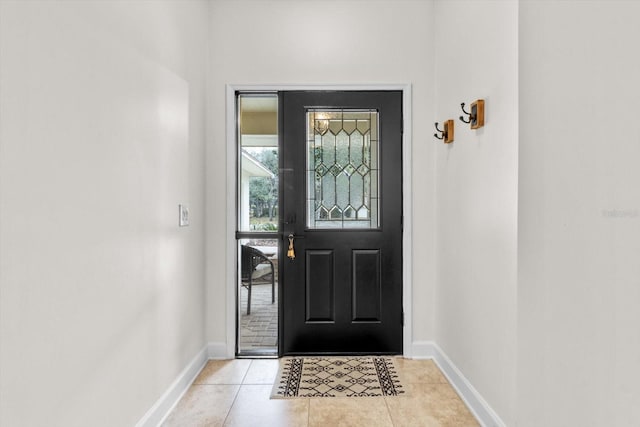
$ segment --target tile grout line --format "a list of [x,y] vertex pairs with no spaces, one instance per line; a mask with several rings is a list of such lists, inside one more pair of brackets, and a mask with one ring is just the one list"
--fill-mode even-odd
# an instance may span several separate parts
[[222,424],[223,426],[226,425],[229,416],[236,402],[241,389],[247,374],[253,363],[253,359],[251,361],[239,385],[238,384],[238,389],[235,395],[232,403],[229,408]]
[[384,397],[385,405],[386,409],[389,416],[390,422],[391,420],[392,427],[395,427],[396,425],[392,414],[391,413],[388,403],[388,399],[386,396]]
[[[240,383],[241,386],[245,384],[244,382],[247,377],[248,374],[255,360],[256,359],[249,359],[251,360],[249,366],[248,366],[246,371]],[[234,359],[237,360],[239,359]]]
[[241,389],[242,385],[238,385],[238,389],[234,397],[232,404],[230,405],[228,410],[223,421],[222,426],[225,426],[227,422],[229,416],[235,404]]

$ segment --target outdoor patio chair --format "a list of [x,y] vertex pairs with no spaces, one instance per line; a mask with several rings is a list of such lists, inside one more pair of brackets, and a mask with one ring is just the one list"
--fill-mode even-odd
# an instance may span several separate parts
[[246,288],[248,292],[247,303],[247,315],[250,315],[251,305],[252,286],[255,285],[254,280],[259,279],[269,274],[271,275],[272,299],[273,304],[275,301],[275,271],[273,263],[263,252],[253,247],[242,245],[241,248],[241,285]]

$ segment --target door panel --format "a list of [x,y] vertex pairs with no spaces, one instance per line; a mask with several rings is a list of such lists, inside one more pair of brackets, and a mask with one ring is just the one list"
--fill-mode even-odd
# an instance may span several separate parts
[[307,322],[331,322],[335,321],[334,292],[334,280],[335,276],[334,265],[334,258],[332,250],[306,250],[306,278],[305,283],[306,315],[305,317]]
[[371,321],[380,322],[381,300],[381,289],[380,250],[366,250],[352,250],[352,267],[353,273],[352,284],[353,288],[352,297],[353,305],[352,312],[353,314],[352,321]]
[[287,245],[281,245],[281,354],[316,354],[320,353],[355,354],[361,353],[398,354],[402,351],[402,92],[377,92],[284,92],[280,94],[281,128],[281,229],[286,244],[288,234],[294,235],[294,259],[287,258]]

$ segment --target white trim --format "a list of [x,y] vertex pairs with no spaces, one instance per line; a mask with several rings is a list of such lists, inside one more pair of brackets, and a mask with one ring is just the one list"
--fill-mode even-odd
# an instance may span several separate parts
[[414,358],[419,359],[433,359],[470,410],[483,427],[507,427],[504,422],[477,390],[435,342],[429,341],[419,341],[413,343]]
[[278,147],[278,135],[260,134],[247,134],[242,137],[242,144],[244,148],[248,146],[253,147]]
[[184,369],[177,377],[165,392],[147,412],[136,424],[136,427],[155,427],[161,425],[187,391],[207,362],[207,347],[205,346]]
[[250,176],[262,177],[266,177],[273,178],[275,175],[261,163],[250,154],[242,149],[242,168],[243,174],[245,173]]
[[413,347],[412,297],[413,279],[412,275],[413,267],[413,250],[412,239],[413,235],[412,228],[413,221],[412,208],[413,195],[412,186],[412,90],[411,84],[407,84],[402,87],[403,95],[403,171],[403,280],[403,303],[404,319],[403,342],[403,353],[405,357],[411,357],[413,353]]
[[237,249],[235,238],[237,208],[236,193],[237,180],[236,137],[237,131],[235,93],[239,89],[227,84],[226,91],[226,131],[227,145],[226,149],[227,155],[226,163],[227,175],[227,225],[226,256],[227,264],[225,269],[226,273],[226,347],[225,352],[227,357],[231,358],[235,357],[236,339],[236,318],[237,314],[236,303]]
[[207,346],[208,359],[229,359],[227,351],[227,344],[224,342],[210,342]]
[[435,359],[436,355],[436,346],[434,342],[430,341],[416,341],[412,343],[413,354],[411,358],[416,359]]
[[404,217],[403,246],[403,306],[404,310],[403,353],[405,357],[412,357],[412,288],[413,282],[412,273],[413,259],[412,236],[412,163],[411,159],[412,151],[412,84],[350,84],[346,85],[326,84],[305,85],[291,84],[226,84],[226,129],[227,151],[227,228],[226,303],[226,357],[234,357],[236,344],[236,312],[235,290],[237,262],[237,250],[235,245],[236,199],[236,130],[235,91],[244,91],[269,92],[303,90],[353,91],[364,90],[401,90],[403,94],[403,213]]

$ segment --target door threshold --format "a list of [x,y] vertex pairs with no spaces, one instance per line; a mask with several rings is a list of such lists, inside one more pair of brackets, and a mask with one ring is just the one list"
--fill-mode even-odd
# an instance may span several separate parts
[[236,359],[278,359],[278,353],[272,350],[259,351],[261,350],[255,351],[245,352],[236,355]]

